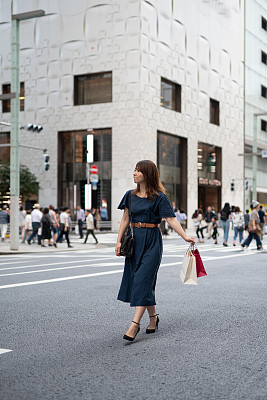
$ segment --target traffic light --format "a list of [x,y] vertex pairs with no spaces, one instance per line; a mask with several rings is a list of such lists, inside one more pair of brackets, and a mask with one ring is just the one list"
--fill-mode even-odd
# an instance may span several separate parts
[[245,180],[245,190],[248,190],[248,184],[249,184],[248,180]]
[[50,166],[49,162],[50,156],[47,154],[43,154],[43,171],[48,171]]
[[43,131],[43,127],[41,125],[31,124],[26,124],[24,127],[25,130],[30,131],[36,132],[37,130],[38,134],[42,129]]
[[235,191],[235,183],[233,182],[231,182],[231,191]]

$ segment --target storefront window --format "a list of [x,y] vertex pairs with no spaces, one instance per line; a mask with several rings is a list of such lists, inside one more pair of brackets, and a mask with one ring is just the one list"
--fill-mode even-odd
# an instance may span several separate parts
[[166,190],[166,193],[174,208],[184,209],[186,212],[187,206],[187,140],[179,137],[161,132],[158,132],[157,137],[157,162],[161,180]]
[[[73,210],[75,206],[80,205],[85,208],[85,184],[87,184],[87,168],[86,157],[87,153],[86,142],[88,131],[76,131],[72,132],[60,132],[58,138],[58,206],[68,206]],[[99,181],[96,190],[92,190],[92,208],[100,208],[103,199],[107,201],[108,214],[109,220],[111,216],[111,129],[97,129],[89,132],[94,135],[94,163],[98,168]],[[72,155],[75,154],[75,163]]]
[[204,212],[207,208],[209,206],[213,207],[216,212],[220,211],[221,201],[221,148],[216,147],[208,144],[202,143],[198,143],[198,161],[197,165],[198,169],[198,205]]

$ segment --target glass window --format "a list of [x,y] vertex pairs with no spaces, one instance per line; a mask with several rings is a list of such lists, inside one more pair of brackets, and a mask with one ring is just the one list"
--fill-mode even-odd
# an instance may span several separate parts
[[[8,146],[6,147],[0,147],[0,163],[5,162],[9,163],[10,161],[10,147]],[[0,136],[0,144],[9,144],[10,142],[10,133],[8,132],[2,133],[1,131]]]
[[160,105],[163,107],[179,112],[181,112],[181,85],[172,82],[162,78],[161,81],[161,101]]
[[187,209],[187,140],[183,138],[173,135],[161,132],[158,132],[157,137],[157,163],[161,180],[166,190],[166,193],[171,203],[174,203],[174,207],[181,208],[185,210]]
[[210,99],[210,123],[214,124],[219,126],[220,125],[219,120],[219,102],[213,99]]
[[[24,82],[21,82],[20,85],[20,98],[19,96],[20,102],[20,111],[24,111],[25,96],[24,87]],[[3,113],[10,112],[11,110],[11,100],[3,100],[2,103],[2,111]],[[2,87],[2,92],[3,94],[7,94],[11,93],[11,84],[3,84]]]
[[267,87],[266,87],[262,85],[261,86],[261,96],[265,98],[267,98]]
[[267,64],[267,54],[263,51],[261,51],[261,57],[262,63]]
[[[84,209],[85,201],[85,185],[87,182],[87,170],[88,166],[86,162],[87,149],[86,146],[88,131],[84,131],[64,132],[60,132],[58,136],[58,206],[67,206],[74,209],[74,198],[76,195],[76,205],[81,205]],[[99,181],[96,190],[92,190],[92,208],[100,208],[103,198],[107,203],[109,220],[111,217],[111,172],[112,167],[111,162],[111,154],[112,140],[111,129],[96,129],[89,132],[94,135],[94,163],[98,168]],[[74,197],[74,187],[76,187],[76,193]]]
[[266,32],[267,30],[267,21],[263,16],[262,19],[262,30],[263,28]]
[[103,103],[112,102],[112,72],[104,72],[106,73],[90,74],[82,75],[74,77],[74,105],[81,105]]
[[261,119],[261,130],[267,132],[267,121]]

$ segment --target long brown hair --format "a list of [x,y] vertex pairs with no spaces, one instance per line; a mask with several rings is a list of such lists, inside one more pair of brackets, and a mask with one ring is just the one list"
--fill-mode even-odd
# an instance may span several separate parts
[[[155,197],[155,195],[158,195],[158,191],[165,194],[165,190],[160,180],[157,166],[151,161],[149,160],[142,160],[137,163],[135,169],[142,173],[145,181],[147,198],[151,199]],[[137,188],[133,191],[133,194],[137,194],[140,190],[140,184],[137,184]]]

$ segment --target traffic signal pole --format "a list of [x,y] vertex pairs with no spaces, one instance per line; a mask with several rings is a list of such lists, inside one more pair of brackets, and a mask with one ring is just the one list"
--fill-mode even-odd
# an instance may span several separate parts
[[19,165],[19,118],[20,102],[19,98],[20,92],[19,65],[19,20],[15,19],[12,19],[11,28],[11,93],[15,93],[15,98],[11,98],[11,129],[10,152],[10,211],[11,209],[10,218],[10,250],[18,250],[19,246],[19,198],[20,188]]

